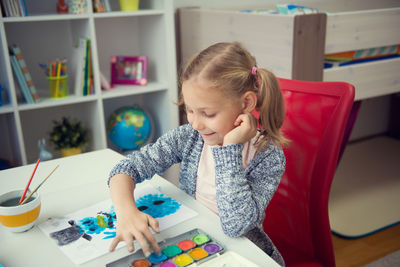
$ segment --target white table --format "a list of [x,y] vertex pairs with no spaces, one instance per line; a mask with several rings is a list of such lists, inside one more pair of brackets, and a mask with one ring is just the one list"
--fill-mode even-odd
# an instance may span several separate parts
[[[123,156],[109,149],[104,149],[75,156],[47,161],[40,163],[30,188],[34,188],[59,163],[58,168],[39,190],[42,200],[42,206],[38,224],[51,217],[56,217],[71,213],[109,198],[109,192],[106,180],[111,169]],[[260,266],[278,266],[271,258],[246,238],[230,238],[222,232],[218,216],[207,209],[174,185],[156,174],[154,178],[143,183],[149,183],[169,196],[197,211],[200,215],[163,231],[155,236],[158,241],[172,237],[196,228],[200,228],[209,234],[225,246],[227,251],[234,251]],[[12,233],[0,226],[0,264],[5,267],[28,266],[74,266],[71,261],[57,246],[54,241],[44,235],[37,226],[24,233]],[[33,164],[11,169],[0,171],[0,194],[11,190],[24,188],[33,170]],[[82,266],[105,266],[106,264],[129,254],[125,246],[115,252],[107,254],[81,265]]]

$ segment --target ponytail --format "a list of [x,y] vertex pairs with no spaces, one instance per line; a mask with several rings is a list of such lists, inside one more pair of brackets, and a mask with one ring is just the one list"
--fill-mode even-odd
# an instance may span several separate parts
[[258,98],[256,109],[260,113],[259,120],[260,125],[262,126],[261,135],[257,142],[257,145],[259,149],[267,146],[270,141],[275,145],[280,146],[284,146],[288,144],[288,140],[283,135],[280,129],[283,125],[285,114],[284,102],[281,90],[277,79],[273,73],[265,69],[257,69],[256,78],[257,76]]

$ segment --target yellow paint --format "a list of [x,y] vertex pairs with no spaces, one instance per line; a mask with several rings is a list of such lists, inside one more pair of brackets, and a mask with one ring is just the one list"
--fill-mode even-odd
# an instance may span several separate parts
[[173,259],[174,262],[179,266],[185,266],[193,262],[192,258],[188,255],[186,254],[182,254],[178,256]]
[[196,248],[192,250],[187,253],[194,259],[197,260],[199,260],[208,256],[208,254],[204,249],[200,248]]
[[40,203],[36,208],[30,211],[21,214],[15,215],[0,215],[0,220],[1,224],[7,227],[18,227],[26,225],[31,223],[37,219],[39,215],[41,206]]

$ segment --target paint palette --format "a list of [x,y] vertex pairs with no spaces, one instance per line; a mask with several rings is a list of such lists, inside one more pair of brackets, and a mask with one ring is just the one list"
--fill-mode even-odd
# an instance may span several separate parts
[[218,242],[200,229],[195,229],[160,242],[159,243],[161,250],[160,256],[153,253],[146,259],[141,249],[134,253],[123,258],[117,260],[106,265],[106,267],[121,267],[119,266],[128,267],[148,267],[152,266],[163,267],[181,267],[201,264],[214,258],[225,251],[224,247]]

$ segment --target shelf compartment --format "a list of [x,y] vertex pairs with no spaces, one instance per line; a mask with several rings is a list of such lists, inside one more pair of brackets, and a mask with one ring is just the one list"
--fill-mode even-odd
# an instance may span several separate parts
[[[153,122],[153,142],[160,136],[172,127],[176,127],[173,125],[178,113],[178,107],[175,105],[173,100],[168,99],[168,93],[165,91],[153,92],[148,94],[134,95],[121,98],[116,98],[104,99],[104,121],[107,128],[109,118],[112,113],[119,108],[126,106],[134,106],[142,109],[150,115]],[[123,152],[110,141],[107,136],[107,147],[117,151]],[[168,110],[172,111],[168,113],[164,111]]]
[[[78,64],[78,58],[74,56],[75,50],[74,48],[78,40],[83,36],[90,37],[89,20],[83,19],[78,20],[59,20],[50,22],[44,21],[36,21],[29,23],[10,23],[4,24],[7,37],[8,46],[13,44],[17,44],[21,50],[35,86],[40,98],[46,98],[50,97],[50,92],[47,78],[38,64],[43,63],[49,64],[52,60],[67,58],[67,85],[70,95],[74,93],[74,83],[76,74],[75,71]],[[17,80],[14,78],[14,84],[18,86]],[[46,38],[38,38],[38,36],[46,36]],[[19,102],[25,102],[21,97]],[[61,35],[56,33],[62,32]]]
[[[6,40],[2,37],[0,40],[0,50],[2,55],[0,58],[0,82],[1,86],[3,89],[0,93],[0,97],[3,105],[4,106],[0,107],[0,113],[2,108],[2,107],[7,106],[13,102],[11,99],[13,98],[13,95],[11,94],[12,90],[10,90],[10,85],[11,83],[9,77],[9,71],[11,70],[11,66],[8,64],[7,55],[2,54],[8,51]],[[1,36],[4,32],[4,28],[2,24],[0,24],[0,30]]]
[[15,120],[14,113],[7,113],[5,114],[0,114],[0,130],[1,134],[0,143],[0,158],[6,160],[10,166],[17,166],[22,165],[23,162],[18,140],[17,127]]
[[354,85],[356,89],[355,100],[357,100],[386,95],[393,93],[400,92],[400,80],[398,72],[400,68],[400,58],[393,59],[389,59],[371,62],[368,63],[356,64],[334,68],[324,69],[324,81],[345,81]]
[[[97,129],[101,129],[100,123],[102,119],[99,116],[97,102],[91,102],[87,103],[78,103],[74,105],[59,105],[42,109],[24,110],[20,112],[21,123],[27,159],[27,164],[35,162],[39,154],[37,143],[41,138],[46,138],[47,150],[53,154],[53,158],[61,157],[59,151],[55,151],[51,144],[50,145],[48,136],[53,124],[52,120],[59,120],[64,116],[80,120],[90,131],[90,140],[88,145],[84,151],[91,151],[101,149],[103,148],[102,139],[101,141],[102,135],[97,132]],[[40,127],[38,127],[38,123],[40,123]]]
[[[58,14],[56,9],[57,1],[53,0],[41,0],[40,3],[36,3],[39,1],[33,0],[25,0],[26,6],[27,11],[29,16],[65,16],[68,14]],[[90,2],[92,0],[85,0],[87,6],[86,13],[86,14],[90,13],[89,7],[90,8],[91,7]],[[65,2],[71,2],[66,0]],[[75,14],[78,15],[82,15],[80,14]]]
[[147,71],[149,83],[153,82],[168,81],[168,73],[164,68],[167,64],[167,56],[168,52],[165,43],[166,45],[165,20],[165,15],[155,15],[153,16],[117,17],[95,18],[95,24],[96,38],[99,66],[100,70],[107,80],[110,81],[110,73],[111,67],[110,60],[111,56],[148,56],[148,69]]

